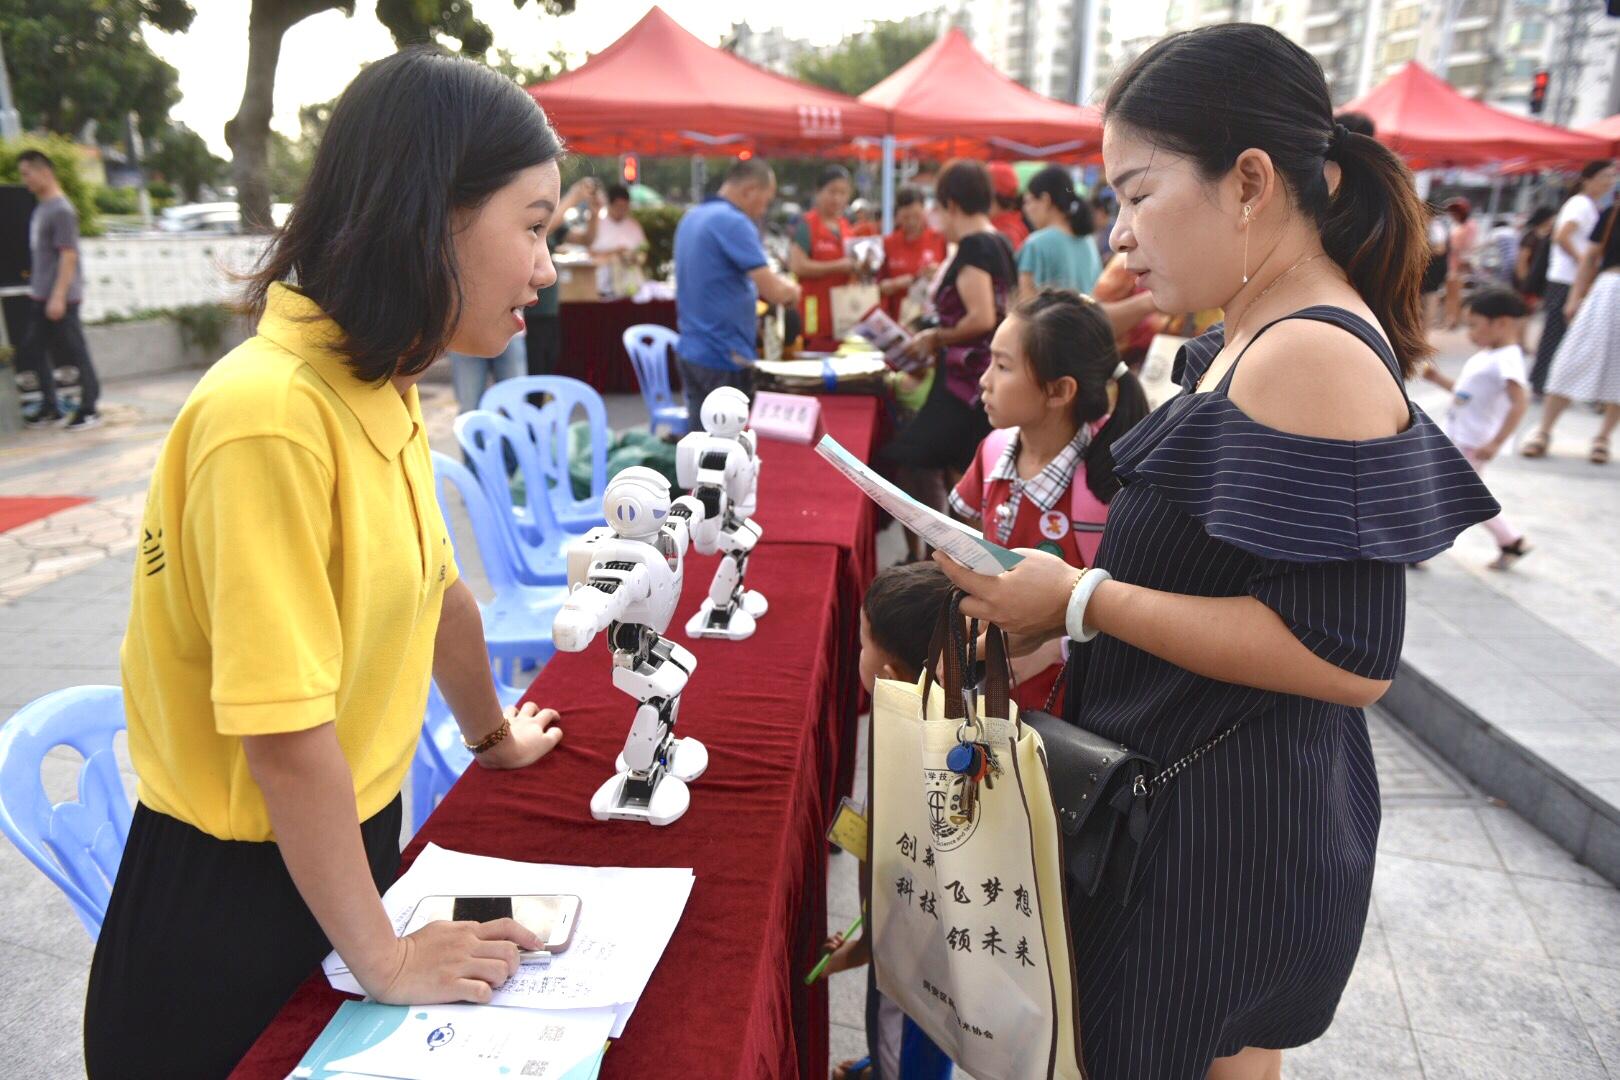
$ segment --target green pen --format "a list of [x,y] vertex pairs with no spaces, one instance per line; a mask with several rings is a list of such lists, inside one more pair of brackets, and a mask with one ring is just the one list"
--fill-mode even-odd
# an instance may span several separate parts
[[[804,979],[804,984],[809,986],[819,979],[830,962],[833,952],[829,952],[822,958]],[[843,937],[846,942],[862,925],[864,916],[858,916],[846,931]]]

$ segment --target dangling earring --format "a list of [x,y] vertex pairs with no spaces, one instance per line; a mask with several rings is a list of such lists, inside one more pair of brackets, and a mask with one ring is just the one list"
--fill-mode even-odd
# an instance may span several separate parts
[[1246,285],[1250,279],[1248,272],[1250,226],[1252,213],[1252,206],[1245,205],[1242,212],[1243,218],[1244,243],[1242,284]]

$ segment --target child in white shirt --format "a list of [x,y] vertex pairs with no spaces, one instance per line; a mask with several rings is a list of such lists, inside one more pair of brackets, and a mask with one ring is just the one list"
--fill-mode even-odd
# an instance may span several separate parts
[[[1430,363],[1423,376],[1454,393],[1452,403],[1441,426],[1477,471],[1481,472],[1513,436],[1528,407],[1527,377],[1521,339],[1527,308],[1521,297],[1505,288],[1493,286],[1479,289],[1466,302],[1469,341],[1481,349],[1468,359],[1454,381]],[[1506,570],[1532,550],[1524,535],[1503,513],[1484,524],[1499,545],[1499,557],[1490,564],[1493,569]]]

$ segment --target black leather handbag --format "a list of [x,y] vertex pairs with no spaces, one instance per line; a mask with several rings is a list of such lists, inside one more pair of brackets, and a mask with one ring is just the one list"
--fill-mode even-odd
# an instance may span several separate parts
[[[1020,720],[1041,735],[1049,781],[1064,838],[1065,864],[1071,885],[1090,898],[1106,885],[1123,903],[1128,900],[1140,847],[1148,829],[1151,799],[1171,778],[1229,736],[1243,721],[1238,721],[1161,772],[1150,757],[1065,720],[1051,711],[1068,678],[1067,663],[1043,710],[1021,711]],[[1076,650],[1086,646],[1071,644],[1070,664]]]

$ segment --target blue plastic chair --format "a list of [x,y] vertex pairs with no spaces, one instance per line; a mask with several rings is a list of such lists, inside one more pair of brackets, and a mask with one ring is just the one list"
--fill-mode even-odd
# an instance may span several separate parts
[[[579,534],[606,523],[600,511],[607,481],[607,457],[611,439],[604,402],[598,392],[582,381],[562,376],[528,376],[504,380],[491,386],[480,399],[480,409],[501,413],[523,425],[536,445],[539,462],[546,472],[547,488],[556,520],[566,531]],[[574,499],[569,470],[569,427],[576,411],[582,411],[589,425],[591,457],[591,488],[584,498]],[[537,411],[527,400],[531,394],[546,394],[552,399]]]
[[[64,892],[93,940],[98,937],[129,832],[132,810],[122,785],[113,739],[126,726],[121,688],[114,686],[80,686],[53,692],[27,705],[0,728],[0,829],[40,871]],[[69,745],[85,758],[79,780],[77,800],[52,805],[44,789],[40,769],[47,752],[57,745]]]
[[[453,431],[492,508],[494,517],[503,527],[501,541],[519,583],[538,587],[567,585],[565,545],[575,537],[560,527],[545,494],[547,482],[539,451],[522,426],[502,414],[479,409],[460,414],[454,421]],[[506,465],[509,455],[516,460],[524,484],[525,502],[521,507],[515,503]],[[519,406],[520,413],[537,413],[531,405]]]
[[[410,780],[412,799],[412,832],[418,831],[429,815],[472,761],[472,753],[467,750],[450,709],[434,682],[430,682],[430,689],[421,736],[411,767]],[[495,679],[497,697],[503,707],[514,705],[521,696],[522,690]]]
[[670,372],[670,356],[678,349],[679,335],[673,329],[657,324],[638,324],[625,330],[622,336],[623,344],[632,362],[649,415],[649,429],[656,435],[662,426],[674,435],[685,435],[690,429],[689,417],[684,398],[677,398],[671,389]]
[[455,532],[445,493],[447,484],[455,488],[465,505],[487,581],[495,593],[493,600],[480,603],[487,648],[505,683],[517,683],[517,672],[527,664],[544,664],[555,652],[551,625],[566,596],[566,587],[535,587],[522,584],[517,579],[504,538],[504,530],[479,482],[464,465],[436,451],[432,455],[441,510],[449,529],[453,551],[464,550]]

